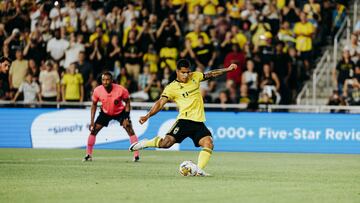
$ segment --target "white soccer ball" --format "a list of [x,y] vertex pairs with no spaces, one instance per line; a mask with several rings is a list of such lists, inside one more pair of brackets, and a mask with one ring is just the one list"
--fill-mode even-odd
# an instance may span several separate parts
[[197,173],[197,165],[191,161],[185,161],[181,163],[179,167],[179,171],[182,176],[195,176]]

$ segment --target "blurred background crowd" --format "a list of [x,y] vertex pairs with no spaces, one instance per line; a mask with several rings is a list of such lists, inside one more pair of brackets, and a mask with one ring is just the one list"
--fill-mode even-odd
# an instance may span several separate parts
[[[99,75],[104,71],[110,71],[114,74],[115,82],[128,88],[133,101],[154,101],[158,99],[165,85],[173,80],[177,59],[185,58],[191,61],[193,70],[204,72],[215,69],[227,67],[230,63],[236,63],[239,68],[221,78],[204,82],[200,87],[205,103],[248,104],[250,109],[256,109],[256,104],[291,104],[295,102],[296,95],[309,76],[324,48],[331,43],[333,37],[346,17],[348,4],[346,0],[209,0],[75,0],[2,0],[0,6],[0,37],[2,64],[8,57],[12,62],[9,68],[0,68],[0,100],[49,101],[91,101],[91,91],[99,84]],[[354,32],[353,36],[355,45],[351,44],[344,53],[344,63],[348,64],[348,58],[358,57],[358,33]],[[334,71],[334,77],[341,89],[350,68],[340,65]],[[353,63],[352,70],[355,70],[357,58]]]

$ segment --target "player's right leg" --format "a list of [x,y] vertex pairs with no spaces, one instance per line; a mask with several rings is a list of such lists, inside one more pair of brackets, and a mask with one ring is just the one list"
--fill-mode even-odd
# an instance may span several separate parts
[[145,140],[147,139],[142,140],[139,142],[134,143],[129,147],[129,151],[136,151],[141,150],[147,148],[169,148],[175,144],[176,143],[176,139],[171,135],[167,135],[163,138],[161,138],[157,136],[150,140]]
[[96,140],[96,136],[98,133],[103,127],[101,124],[98,124],[96,123],[93,130],[91,131],[89,136],[88,139],[86,151],[86,155],[83,160],[84,161],[92,161],[92,158],[93,148],[95,144]]
[[112,117],[106,114],[101,111],[95,122],[95,124],[94,128],[90,133],[88,140],[86,152],[86,156],[84,157],[83,161],[92,161],[92,158],[93,148],[95,144],[96,140],[96,136],[98,133],[104,126],[107,127],[110,121],[111,119],[112,121]]

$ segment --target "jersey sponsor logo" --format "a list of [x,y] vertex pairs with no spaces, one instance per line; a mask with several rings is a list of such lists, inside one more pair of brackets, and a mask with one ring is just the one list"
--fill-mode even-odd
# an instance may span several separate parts
[[192,93],[199,89],[199,87],[198,87],[194,89],[186,92],[181,95],[185,98],[187,97]]
[[178,130],[179,132],[179,127],[176,127],[173,132],[173,134],[177,134]]

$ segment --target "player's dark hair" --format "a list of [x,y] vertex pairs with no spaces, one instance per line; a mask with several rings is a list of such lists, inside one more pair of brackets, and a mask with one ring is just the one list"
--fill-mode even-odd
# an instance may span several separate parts
[[178,59],[177,66],[178,71],[179,70],[183,67],[188,68],[190,68],[190,62],[186,59],[180,59],[179,61]]
[[107,71],[106,71],[102,73],[102,76],[106,76],[105,75],[110,77],[112,80],[113,77],[111,72]]
[[2,63],[6,61],[8,61],[10,64],[12,61],[10,58],[6,57],[2,56],[4,57],[0,57],[0,63]]

